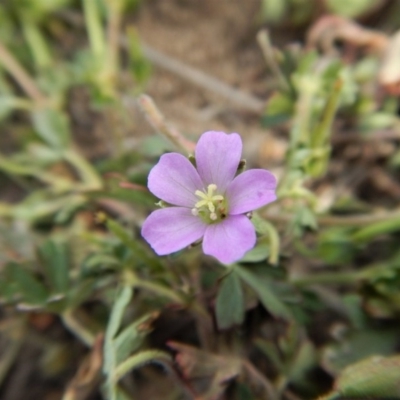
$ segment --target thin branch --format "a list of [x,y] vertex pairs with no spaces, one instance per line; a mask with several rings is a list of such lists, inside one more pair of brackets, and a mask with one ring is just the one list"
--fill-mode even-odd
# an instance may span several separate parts
[[139,104],[148,121],[158,132],[162,134],[174,144],[179,149],[186,153],[193,153],[195,147],[194,143],[188,140],[178,131],[174,128],[168,125],[164,117],[160,111],[155,104],[151,97],[147,95],[141,95],[138,99]]
[[[142,42],[142,47],[144,54],[151,62],[160,67],[201,88],[211,91],[228,100],[232,104],[244,110],[258,114],[261,114],[265,108],[265,102],[252,95],[239,90],[232,87],[218,79],[203,72],[187,65],[150,47]],[[126,43],[126,38],[121,38],[121,42],[125,47]]]
[[257,35],[257,40],[263,54],[265,60],[270,70],[275,77],[279,82],[284,89],[288,89],[289,85],[278,64],[276,58],[275,54],[275,50],[272,45],[270,39],[268,31],[264,29],[260,31]]

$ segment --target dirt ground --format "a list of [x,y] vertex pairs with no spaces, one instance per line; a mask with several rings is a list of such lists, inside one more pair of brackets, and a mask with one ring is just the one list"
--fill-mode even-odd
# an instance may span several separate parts
[[[264,101],[268,93],[268,72],[260,49],[256,41],[256,34],[260,27],[257,16],[260,6],[259,0],[240,1],[220,1],[206,0],[201,2],[193,1],[154,1],[143,4],[137,16],[136,25],[142,40],[151,47],[233,87]],[[245,136],[245,151],[247,156],[254,156],[261,152],[260,145],[268,136],[260,124],[259,116],[252,112],[241,111],[226,97],[188,82],[177,73],[166,72],[164,68],[157,65],[146,90],[154,99],[170,123],[183,132],[195,137],[208,130],[236,131]]]

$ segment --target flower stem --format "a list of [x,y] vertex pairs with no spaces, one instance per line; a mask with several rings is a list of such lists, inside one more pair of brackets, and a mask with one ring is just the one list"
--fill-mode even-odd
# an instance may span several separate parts
[[164,286],[153,281],[143,280],[130,270],[126,270],[124,273],[124,280],[130,285],[136,288],[140,288],[148,290],[163,297],[167,298],[179,304],[183,304],[184,300],[181,296],[174,291]]

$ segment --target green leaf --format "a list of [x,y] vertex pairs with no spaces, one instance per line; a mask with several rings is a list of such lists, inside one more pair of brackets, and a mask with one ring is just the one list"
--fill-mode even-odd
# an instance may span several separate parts
[[284,17],[287,10],[288,4],[288,0],[263,0],[261,4],[261,10],[262,18],[268,22],[277,23]]
[[129,303],[131,299],[132,295],[132,290],[129,286],[125,286],[120,290],[118,294],[112,310],[110,318],[107,326],[106,335],[106,343],[115,337],[116,334],[120,328],[124,312],[126,307]]
[[292,383],[300,384],[307,379],[306,375],[308,371],[312,368],[316,366],[317,362],[317,356],[316,351],[314,345],[310,341],[306,340],[300,346],[291,362],[287,372],[287,376]]
[[385,356],[391,354],[395,349],[398,342],[399,333],[399,329],[375,329],[373,330],[364,328],[361,330],[352,332],[341,340],[341,342],[332,344],[324,348],[322,352],[322,358],[325,369],[334,374],[342,371],[346,367],[365,358],[375,355]]
[[380,4],[380,0],[351,0],[353,1],[345,0],[326,0],[325,2],[327,7],[329,11],[346,17],[353,18],[359,16],[364,13],[371,9]]
[[269,222],[261,218],[258,214],[254,213],[253,215],[252,222],[257,232],[262,235],[266,235],[268,239],[269,245],[269,260],[268,260],[271,264],[275,264],[278,262],[280,247],[280,242],[279,235],[275,227]]
[[146,336],[151,330],[151,323],[158,315],[158,313],[151,313],[135,321],[129,325],[116,337],[115,342],[116,362],[120,363],[124,360],[141,345],[143,341]]
[[40,255],[43,261],[43,266],[46,272],[46,274],[51,286],[56,293],[63,293],[67,291],[69,286],[69,256],[66,243],[48,239],[43,243],[39,249]]
[[268,242],[268,238],[263,238],[259,239],[257,244],[253,249],[249,251],[240,259],[240,263],[255,263],[260,262],[267,259],[270,253],[269,243]]
[[156,269],[160,267],[160,262],[156,259],[148,255],[144,248],[141,246],[140,242],[132,238],[128,233],[124,227],[114,220],[110,219],[107,219],[106,224],[108,229],[116,235],[121,241],[123,243],[132,251],[133,255],[139,259],[145,264],[151,266]]
[[294,103],[287,93],[275,92],[271,97],[268,102],[267,110],[261,121],[263,126],[268,128],[286,122],[290,119],[293,114],[294,110]]
[[392,399],[397,399],[400,395],[400,385],[399,381],[400,371],[400,356],[396,355],[391,357],[374,356],[363,360],[344,369],[335,383],[335,391],[323,398],[327,400],[345,397],[349,398]]
[[252,273],[250,269],[245,268],[238,265],[235,265],[234,269],[239,276],[244,281],[255,291],[264,307],[276,317],[281,317],[288,320],[292,320],[293,316],[287,306],[275,295],[271,289],[269,281],[262,276],[257,276],[256,274]]
[[32,272],[28,270],[24,267],[15,263],[11,263],[9,266],[14,281],[20,293],[23,297],[23,300],[31,304],[38,305],[43,304],[46,300],[48,296],[47,290],[43,284],[36,278]]
[[352,239],[357,242],[365,242],[369,241],[373,239],[377,236],[394,232],[400,231],[400,218],[394,218],[370,224],[363,228],[362,228],[352,235]]
[[62,112],[47,108],[41,109],[33,112],[32,116],[34,128],[43,141],[53,148],[60,150],[67,148],[70,142],[70,135],[67,117]]
[[216,316],[219,329],[227,329],[234,325],[238,325],[243,322],[244,314],[244,298],[241,283],[239,278],[235,271],[231,271],[222,281],[218,293],[216,304]]
[[141,85],[147,82],[151,75],[152,71],[152,67],[148,60],[144,56],[140,43],[138,32],[132,26],[127,29],[128,55],[130,69],[136,81]]
[[115,346],[115,337],[121,325],[124,312],[132,297],[132,288],[128,286],[125,286],[117,292],[116,298],[107,327],[105,335],[104,348],[104,358],[103,371],[107,378],[105,385],[105,389],[107,393],[107,399],[114,400],[118,399],[116,382],[114,378],[115,372],[117,365],[117,356]]

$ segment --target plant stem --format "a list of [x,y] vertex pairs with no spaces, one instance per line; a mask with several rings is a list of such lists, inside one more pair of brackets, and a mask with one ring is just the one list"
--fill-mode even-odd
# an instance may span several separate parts
[[81,324],[75,316],[73,310],[66,310],[61,316],[63,322],[66,327],[80,339],[83,343],[89,347],[92,347],[95,341],[95,335],[85,327]]
[[64,152],[64,157],[78,172],[82,180],[86,184],[87,190],[99,190],[103,187],[103,183],[97,172],[89,162],[76,151],[70,149]]
[[339,78],[338,78],[333,85],[331,94],[327,102],[325,109],[323,113],[322,119],[318,125],[315,129],[312,135],[311,142],[311,147],[315,149],[320,147],[326,145],[329,138],[334,117],[337,110],[340,96],[343,85],[343,81]]
[[340,272],[316,273],[304,275],[297,278],[291,278],[290,281],[293,285],[300,287],[312,285],[317,284],[352,284],[357,281],[364,277],[365,270],[360,271]]
[[141,95],[138,99],[139,104],[143,112],[150,123],[158,132],[162,134],[174,144],[177,148],[186,153],[191,153],[194,151],[195,145],[194,143],[188,140],[178,131],[167,124],[164,117],[160,111],[155,104],[153,100],[150,96],[146,95]]
[[31,52],[37,68],[40,69],[45,68],[50,66],[52,62],[52,58],[48,47],[41,32],[38,27],[33,21],[26,17],[22,17],[22,24],[24,35]]
[[105,43],[102,25],[99,10],[97,5],[97,1],[93,0],[83,0],[84,12],[86,28],[87,29],[91,47],[93,53],[95,57],[99,58],[105,55]]
[[17,82],[27,94],[33,100],[39,105],[42,105],[48,102],[48,100],[44,94],[40,91],[35,82],[29,75],[26,71],[8,50],[0,41],[0,62],[6,70]]
[[109,73],[112,77],[116,77],[119,64],[119,42],[120,36],[121,16],[123,5],[123,1],[119,0],[107,0],[106,2],[108,10],[107,42],[107,68]]
[[[338,216],[317,216],[317,220],[319,225],[331,226],[352,227],[362,226],[391,220],[400,218],[400,210],[394,210],[396,211],[381,213],[376,213],[368,215],[360,215]],[[287,223],[291,221],[295,216],[291,214],[276,214],[265,213],[261,216],[273,222],[280,223]]]
[[276,59],[274,52],[275,52],[270,40],[269,32],[265,28],[257,34],[257,40],[263,54],[266,63],[274,76],[279,82],[279,83],[284,90],[290,90],[290,85],[285,77],[281,71]]

